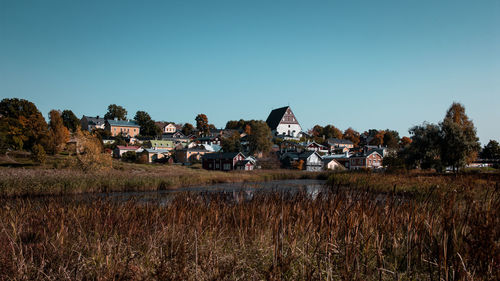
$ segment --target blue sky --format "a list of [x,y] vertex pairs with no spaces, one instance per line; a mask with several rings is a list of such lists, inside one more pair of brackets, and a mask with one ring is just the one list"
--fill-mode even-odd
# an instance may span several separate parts
[[439,122],[453,101],[463,102],[478,130],[478,134],[483,144],[490,139],[500,139],[500,1],[423,0],[363,1],[351,0],[333,1],[215,1],[66,1],[14,1],[0,0],[0,98],[11,97],[24,98],[34,102],[46,117],[51,109],[71,109],[78,115],[104,115],[109,104],[114,103],[124,106],[132,119],[137,110],[146,110],[154,119],[193,123],[195,115],[202,112],[219,128],[232,119],[266,119],[271,109],[287,105],[291,106],[303,127],[310,128],[316,124],[333,124],[341,129],[352,127],[361,132],[370,128],[399,130],[402,135],[407,135],[408,128],[424,121]]

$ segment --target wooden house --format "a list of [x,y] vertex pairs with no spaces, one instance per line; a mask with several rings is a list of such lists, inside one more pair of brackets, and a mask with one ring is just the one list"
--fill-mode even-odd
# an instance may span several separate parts
[[236,169],[236,164],[240,161],[247,159],[241,152],[232,152],[222,153],[218,153],[209,153],[202,156],[202,168],[209,170],[213,170],[230,171]]

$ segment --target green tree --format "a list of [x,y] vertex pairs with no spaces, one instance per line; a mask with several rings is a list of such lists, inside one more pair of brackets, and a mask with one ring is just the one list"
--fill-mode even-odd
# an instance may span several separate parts
[[444,166],[451,166],[456,173],[460,168],[471,162],[475,159],[480,148],[479,140],[476,134],[476,130],[472,121],[468,117],[465,112],[465,107],[459,103],[453,103],[448,110],[443,121],[440,124],[442,134],[441,151],[441,156]]
[[181,132],[186,136],[188,136],[192,134],[194,130],[194,126],[193,125],[189,123],[185,123],[182,128]]
[[38,144],[35,144],[32,148],[31,154],[31,158],[34,162],[42,164],[43,163],[46,161],[46,154],[44,149],[42,145]]
[[383,138],[383,144],[389,148],[391,149],[395,149],[399,148],[400,137],[398,132],[396,131],[387,129],[387,130],[384,131]]
[[419,167],[423,169],[427,169],[434,168],[438,170],[442,170],[441,157],[440,159],[441,151],[441,131],[439,126],[435,124],[423,123],[424,124],[412,127],[409,131],[412,140],[411,145],[406,148],[403,153],[408,167]]
[[485,145],[481,153],[481,158],[486,159],[500,159],[500,148],[499,143],[495,140],[490,140],[487,145]]
[[242,149],[240,139],[240,134],[236,132],[235,133],[230,136],[231,137],[223,138],[221,141],[222,150],[225,152],[240,152]]
[[80,126],[80,121],[71,110],[63,110],[61,114],[61,117],[63,121],[64,126],[70,130],[71,132],[75,132]]
[[209,133],[209,129],[210,129],[207,116],[204,114],[198,114],[195,119],[196,123],[196,127],[200,136],[207,136]]
[[119,120],[126,120],[127,118],[127,112],[125,108],[121,106],[114,104],[112,104],[108,106],[108,110],[104,117],[106,119],[107,119],[111,120],[116,118]]
[[122,161],[128,162],[132,162],[132,163],[137,161],[138,157],[137,153],[134,151],[128,151],[124,153],[123,153],[121,157]]
[[138,124],[140,127],[140,134],[143,136],[147,136],[152,137],[156,136],[161,135],[161,129],[157,127],[154,121],[153,121],[148,113],[144,111],[137,111],[135,116],[134,119]]
[[269,152],[272,146],[272,136],[271,131],[266,122],[262,121],[257,121],[251,124],[251,133],[248,137],[249,144],[251,154],[260,152],[264,153]]
[[49,135],[46,146],[49,153],[54,154],[60,153],[69,139],[69,130],[63,125],[63,120],[59,111],[55,110],[51,110],[49,114],[50,121],[49,124]]
[[14,149],[22,149],[31,150],[34,144],[41,144],[43,145],[46,140],[48,133],[47,123],[37,108],[32,102],[22,99],[12,98],[14,99],[3,99],[0,103],[0,125],[1,134],[6,142],[5,146]]

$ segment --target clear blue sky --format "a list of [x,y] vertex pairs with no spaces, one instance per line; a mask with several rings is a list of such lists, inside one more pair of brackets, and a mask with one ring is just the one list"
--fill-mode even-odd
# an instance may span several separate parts
[[78,115],[104,115],[109,104],[114,103],[124,106],[132,119],[137,110],[146,110],[154,119],[193,123],[196,114],[203,113],[219,128],[232,119],[266,119],[270,109],[290,104],[303,127],[310,128],[315,124],[333,124],[341,129],[352,127],[361,132],[370,128],[395,129],[406,136],[408,128],[424,121],[439,122],[453,101],[464,103],[469,116],[474,121],[483,144],[490,139],[500,140],[500,1],[423,0],[261,1],[251,0],[201,1],[90,1],[50,1],[0,0],[0,98],[11,97],[24,98],[34,102],[46,117],[50,109],[71,109]]

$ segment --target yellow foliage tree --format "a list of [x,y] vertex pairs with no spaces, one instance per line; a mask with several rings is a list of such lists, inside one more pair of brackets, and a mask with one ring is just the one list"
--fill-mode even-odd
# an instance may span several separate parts
[[70,134],[68,129],[64,125],[63,120],[59,111],[55,110],[51,110],[49,114],[50,119],[49,126],[49,135],[47,147],[51,154],[56,154],[62,151],[69,139]]
[[102,152],[103,148],[98,138],[94,135],[86,131],[77,130],[75,134],[76,144],[76,156],[77,166],[85,171],[89,171],[103,169],[107,169],[112,167],[112,162],[111,155],[106,154]]

